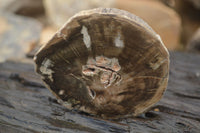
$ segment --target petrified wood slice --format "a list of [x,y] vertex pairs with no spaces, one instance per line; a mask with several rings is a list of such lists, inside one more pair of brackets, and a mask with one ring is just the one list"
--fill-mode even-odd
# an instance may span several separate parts
[[114,118],[131,115],[137,116],[145,111],[160,100],[167,85],[169,68],[169,55],[167,50],[158,35],[142,20],[138,17],[122,10],[107,8],[100,8],[81,12],[70,19],[53,37],[46,45],[41,48],[35,56],[36,70],[42,77],[47,86],[65,106],[71,109],[76,109],[107,118]]

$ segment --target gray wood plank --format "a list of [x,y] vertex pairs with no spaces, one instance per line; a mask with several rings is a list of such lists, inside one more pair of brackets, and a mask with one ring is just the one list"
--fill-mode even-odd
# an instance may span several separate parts
[[0,133],[33,132],[64,132],[71,133],[78,132],[101,133],[107,132],[124,133],[128,132],[135,133],[163,132],[164,133],[173,132],[177,133],[181,132],[196,133],[200,132],[200,55],[196,54],[176,52],[171,52],[170,75],[168,88],[164,96],[161,101],[157,103],[154,107],[145,114],[135,118],[127,118],[116,120],[103,120],[89,115],[82,112],[72,111],[69,110],[57,103],[57,100],[43,84],[39,76],[34,71],[34,65],[32,61],[30,63],[17,61],[9,61],[0,64]]

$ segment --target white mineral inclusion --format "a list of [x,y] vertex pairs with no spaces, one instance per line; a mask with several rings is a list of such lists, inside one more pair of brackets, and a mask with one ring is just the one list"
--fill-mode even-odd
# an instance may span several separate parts
[[64,90],[60,90],[59,93],[59,95],[63,95],[65,91]]
[[115,46],[121,48],[125,47],[124,46],[124,43],[122,39],[121,40],[121,36],[119,32],[117,36],[115,39]]
[[156,34],[156,36],[161,43],[164,48],[167,52],[169,55],[169,53],[161,38],[160,35]]
[[45,58],[43,62],[42,63],[41,68],[40,66],[40,71],[43,73],[41,74],[48,75],[49,79],[52,81],[53,81],[52,74],[53,73],[55,72],[51,70],[50,67],[52,67],[54,65],[52,61],[49,59]]
[[167,62],[167,59],[158,58],[158,61],[155,63],[150,63],[150,67],[154,70],[158,69],[166,60]]
[[88,33],[88,31],[86,27],[84,26],[83,25],[81,32],[82,35],[83,33],[83,41],[87,48],[90,49],[91,45],[91,41],[90,36]]

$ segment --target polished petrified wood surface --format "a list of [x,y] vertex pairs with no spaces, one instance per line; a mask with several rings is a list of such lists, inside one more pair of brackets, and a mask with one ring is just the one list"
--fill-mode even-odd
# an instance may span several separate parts
[[130,118],[115,120],[105,120],[97,118],[81,112],[74,111],[70,111],[61,105],[57,103],[56,97],[52,95],[48,89],[44,87],[42,82],[39,76],[35,74],[33,62],[15,61],[9,61],[0,64],[0,132],[4,133],[7,132],[11,133],[20,132],[69,132],[89,132],[93,133],[115,132],[121,133],[132,132],[183,132],[199,133],[200,129],[200,66],[200,55],[196,54],[180,53],[176,52],[170,54],[171,61],[170,70],[170,75],[168,88],[162,100],[149,111],[146,114],[136,118]]
[[37,53],[34,58],[36,65],[36,72],[40,74],[44,82],[53,94],[68,108],[70,108],[96,115],[103,118],[120,118],[130,116],[137,116],[143,113],[160,100],[167,86],[169,71],[169,57],[168,52],[161,40],[159,35],[154,32],[143,20],[136,16],[125,11],[113,8],[99,8],[79,12],[66,22],[66,23]]

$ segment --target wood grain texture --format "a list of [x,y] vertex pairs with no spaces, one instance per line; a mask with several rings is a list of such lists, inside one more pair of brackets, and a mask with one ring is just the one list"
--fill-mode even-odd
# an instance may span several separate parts
[[107,120],[99,119],[84,113],[78,112],[76,110],[70,111],[58,103],[56,99],[43,84],[39,76],[35,74],[33,63],[27,63],[16,61],[9,61],[0,64],[0,133],[14,133],[18,132],[21,133],[51,132],[55,133],[60,132],[75,133],[73,132],[103,133],[107,132],[110,133],[114,132],[119,133],[131,133],[135,132],[138,133],[142,132],[144,133],[155,132],[170,133],[168,132],[177,133],[183,132],[194,133],[199,133],[200,129],[200,75],[199,77],[200,69],[200,55],[196,54],[173,52],[170,57],[171,62],[170,69],[170,76],[168,88],[162,100],[155,105],[151,110],[144,115],[136,118],[130,118],[114,120]]
[[111,8],[98,8],[81,12],[72,17],[52,38],[48,43],[39,50],[35,57],[36,69],[37,73],[39,73],[49,89],[60,99],[61,99],[63,104],[69,108],[80,110],[89,113],[97,115],[104,118],[117,118],[127,116],[136,116],[149,109],[149,108],[160,100],[167,86],[169,71],[169,55],[166,48],[157,34],[141,19],[134,15],[122,10]]

